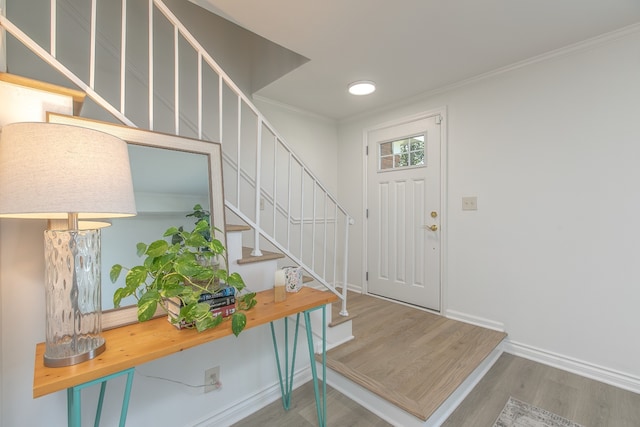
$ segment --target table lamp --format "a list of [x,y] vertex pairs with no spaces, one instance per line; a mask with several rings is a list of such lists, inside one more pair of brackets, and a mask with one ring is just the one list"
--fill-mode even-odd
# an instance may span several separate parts
[[[56,220],[58,225],[44,231],[46,326],[46,336],[44,360],[45,366],[56,367],[73,365],[93,358],[105,350],[105,341],[101,334],[101,294],[100,229],[84,229],[83,224],[98,219],[132,216],[136,214],[127,144],[116,137],[97,131],[73,126],[47,123],[14,123],[2,127],[0,135],[0,218],[32,218]],[[67,219],[67,227],[59,226],[59,219]]]

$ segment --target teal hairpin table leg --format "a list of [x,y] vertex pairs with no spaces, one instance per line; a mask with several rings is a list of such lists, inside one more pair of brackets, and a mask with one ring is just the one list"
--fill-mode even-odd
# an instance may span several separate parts
[[122,406],[119,427],[125,426],[134,372],[134,367],[126,370],[91,381],[77,386],[71,387],[67,389],[68,421],[68,427],[81,427],[81,391],[85,388],[97,384],[101,385],[94,426],[99,427],[101,415],[106,385],[107,381],[116,377],[127,374],[127,378]]
[[299,320],[300,318],[300,313],[298,313],[296,317],[296,325],[294,335],[294,341],[290,370],[289,366],[288,318],[284,318],[284,353],[285,359],[284,370],[285,374],[283,379],[281,364],[275,332],[273,321],[270,324],[278,372],[283,406],[285,410],[289,410],[291,400],[291,396],[293,388],[293,381],[297,344]]
[[[304,311],[306,331],[309,349],[310,362],[311,366],[316,404],[318,423],[320,427],[326,427],[326,338],[326,305],[325,305]],[[321,397],[319,389],[318,379],[313,341],[313,337],[310,318],[310,312],[318,309],[322,309],[322,388]]]
[[[326,427],[326,304],[309,310],[304,311],[305,324],[310,358],[318,421],[319,427]],[[293,388],[293,378],[295,363],[300,315],[299,312],[296,317],[296,324],[294,336],[294,342],[290,368],[289,369],[288,321],[286,317],[284,320],[284,342],[285,349],[284,378],[283,375],[273,321],[270,323],[273,343],[275,352],[283,404],[284,410],[289,410]],[[322,382],[321,391],[318,383],[318,379],[313,341],[313,336],[310,317],[310,313],[318,309],[322,309]]]

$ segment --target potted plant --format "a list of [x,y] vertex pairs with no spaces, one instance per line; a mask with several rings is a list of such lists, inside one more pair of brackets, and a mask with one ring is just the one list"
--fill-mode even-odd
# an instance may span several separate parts
[[[201,302],[200,295],[205,292],[214,292],[222,286],[230,286],[236,289],[236,311],[231,315],[232,331],[237,336],[244,329],[246,322],[245,312],[256,305],[255,293],[241,293],[246,287],[239,273],[228,273],[228,262],[226,249],[220,241],[214,238],[214,233],[221,231],[211,227],[209,212],[196,205],[193,213],[186,215],[198,219],[192,231],[186,231],[181,227],[172,227],[165,231],[163,238],[149,244],[137,243],[137,255],[145,258],[143,264],[128,268],[118,264],[113,265],[110,274],[111,281],[115,283],[123,270],[127,270],[124,287],[116,289],[113,299],[114,307],[118,307],[123,298],[133,295],[137,300],[137,315],[140,322],[151,319],[159,305],[168,312],[168,299],[179,298],[180,304],[179,315],[172,321],[194,326],[199,332],[214,327],[225,321],[222,316],[213,316],[208,303]],[[225,268],[220,268],[220,257]]]

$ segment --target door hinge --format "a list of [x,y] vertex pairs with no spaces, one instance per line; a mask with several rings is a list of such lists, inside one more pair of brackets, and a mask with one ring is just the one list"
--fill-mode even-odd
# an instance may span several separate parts
[[440,125],[442,121],[442,116],[438,114],[435,118],[435,120],[436,124]]
[[365,151],[367,152],[364,154],[368,156],[369,152],[369,148],[367,145],[365,148],[366,149]]
[[365,215],[366,213],[366,218],[368,218],[369,211],[367,207],[366,211]]
[[369,274],[367,271],[365,274],[365,281],[369,282],[368,281],[368,278]]

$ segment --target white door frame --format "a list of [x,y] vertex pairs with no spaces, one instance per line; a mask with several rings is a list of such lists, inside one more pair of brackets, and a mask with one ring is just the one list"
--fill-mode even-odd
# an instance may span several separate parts
[[368,195],[368,164],[366,152],[368,146],[370,133],[391,127],[393,127],[439,115],[441,117],[440,138],[441,143],[440,156],[441,189],[440,204],[440,259],[440,313],[428,309],[424,310],[443,315],[446,311],[447,293],[447,249],[448,234],[447,221],[448,216],[447,207],[447,178],[448,174],[447,167],[447,148],[448,144],[447,129],[447,110],[445,106],[386,122],[367,128],[363,129],[363,144],[362,148],[363,166],[363,191],[364,203],[362,215],[363,220],[362,225],[363,240],[362,273],[363,284],[362,289],[363,293],[368,294],[368,282],[366,278],[368,259],[368,221],[367,217]]

